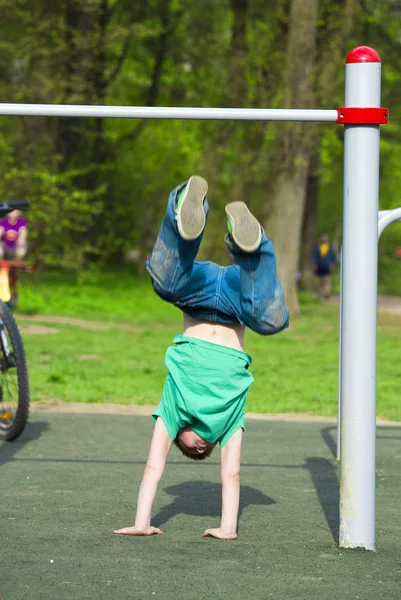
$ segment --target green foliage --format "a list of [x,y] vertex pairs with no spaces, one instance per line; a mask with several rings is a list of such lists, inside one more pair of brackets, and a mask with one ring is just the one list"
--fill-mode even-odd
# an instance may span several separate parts
[[[125,0],[79,0],[51,3],[46,0],[0,0],[0,100],[5,102],[70,103],[165,106],[234,106],[283,107],[283,80],[291,0],[233,2],[214,0],[156,0],[132,2]],[[42,263],[79,268],[91,261],[111,261],[133,247],[147,253],[153,244],[169,190],[196,171],[209,178],[213,207],[203,256],[224,260],[220,252],[224,226],[221,210],[226,200],[245,199],[260,218],[266,221],[272,205],[277,151],[283,131],[282,124],[151,121],[1,117],[0,122],[0,193],[2,198],[28,197],[33,201],[29,216],[30,237],[37,247]],[[390,106],[391,124],[382,129],[381,208],[397,207],[401,178],[401,138],[397,123],[400,116],[399,98],[401,85],[400,18],[398,2],[357,2],[355,22],[345,17],[343,6],[330,0],[320,0],[317,23],[319,60],[311,77],[316,79],[316,108],[334,108],[342,103],[344,82],[343,56],[355,45],[366,43],[378,48],[383,60],[383,105]],[[338,233],[342,210],[342,130],[332,126],[320,126],[321,157],[318,229]],[[400,242],[399,228],[394,227],[382,238],[381,253],[389,257]]]
[[[401,86],[401,57],[400,50],[401,14],[397,2],[377,2],[370,0],[359,4],[358,15],[353,36],[348,39],[347,50],[359,45],[370,45],[378,51],[383,62],[382,73],[382,105],[390,108],[390,124],[381,128],[380,198],[379,205],[381,210],[393,208],[401,206],[401,196],[399,192],[401,185],[401,139],[398,124],[401,113],[399,98]],[[321,154],[322,168],[320,180],[319,217],[319,230],[326,230],[333,235],[341,227],[343,183],[343,148],[341,132],[337,129],[325,128],[322,138]],[[390,283],[389,273],[398,274],[397,261],[393,258],[396,247],[401,245],[401,227],[396,224],[388,228],[380,240],[379,282],[382,289],[394,290],[400,288],[394,281]],[[337,89],[341,90],[341,99],[344,82],[344,74],[339,72]]]
[[31,202],[29,213],[29,232],[30,244],[34,254],[39,254],[43,265],[63,266],[67,268],[82,267],[88,254],[96,255],[100,253],[100,249],[93,245],[87,234],[94,222],[95,217],[103,212],[104,184],[93,190],[80,189],[75,182],[86,173],[88,169],[60,171],[56,160],[52,170],[44,166],[33,168],[28,164],[17,164],[4,140],[0,138],[2,142],[0,149],[0,157],[3,156],[4,160],[0,160],[0,197],[8,200],[16,198],[29,198]]

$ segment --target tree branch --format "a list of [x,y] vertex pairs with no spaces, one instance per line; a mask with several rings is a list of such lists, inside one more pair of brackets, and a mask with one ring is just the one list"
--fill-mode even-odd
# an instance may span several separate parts
[[133,33],[132,25],[124,41],[123,47],[114,67],[109,76],[106,80],[105,85],[106,88],[114,81],[120,72],[124,61],[128,53],[129,48]]
[[[139,13],[135,14],[134,10],[131,10],[131,15],[129,27],[128,32],[125,38],[120,54],[117,59],[116,63],[109,76],[106,80],[106,88],[116,79],[120,72],[125,59],[128,53],[130,44],[133,34],[133,28],[134,24],[138,23],[143,21],[145,17],[145,7],[146,3],[142,2],[140,5]],[[114,9],[109,8],[108,15],[108,21],[110,20],[113,10]]]
[[170,27],[170,9],[171,1],[165,2],[162,0],[162,6],[164,9],[161,16],[162,29],[158,39],[158,45],[155,62],[152,75],[152,80],[148,92],[148,106],[155,106],[158,94],[163,66],[167,52],[167,42],[172,30]]
[[[155,106],[156,104],[159,91],[163,67],[166,58],[168,47],[168,40],[173,30],[170,24],[171,12],[170,14],[171,1],[161,0],[162,13],[161,14],[161,24],[162,26],[158,41],[154,65],[150,85],[148,89],[146,106]],[[135,140],[142,132],[146,126],[147,121],[143,120],[136,125],[136,126],[133,130],[125,134],[120,140],[120,142]]]

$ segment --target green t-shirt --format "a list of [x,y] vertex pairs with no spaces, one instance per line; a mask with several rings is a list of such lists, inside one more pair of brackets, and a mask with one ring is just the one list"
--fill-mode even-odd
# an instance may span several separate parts
[[247,368],[252,360],[248,354],[242,351],[194,338],[177,335],[172,342],[177,345],[168,348],[165,360],[169,372],[165,384],[161,402],[152,416],[154,420],[161,418],[172,440],[176,438],[178,432],[181,428],[189,426],[201,437],[211,443],[219,442],[222,447],[239,428],[244,428],[246,392],[253,381],[253,377]]

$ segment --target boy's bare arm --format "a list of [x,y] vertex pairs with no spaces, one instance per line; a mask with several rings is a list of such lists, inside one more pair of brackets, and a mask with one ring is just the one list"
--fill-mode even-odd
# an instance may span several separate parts
[[240,463],[242,439],[243,432],[240,428],[230,439],[222,449],[221,456],[222,501],[222,514],[220,528],[209,529],[204,532],[202,536],[210,536],[222,539],[237,539],[237,525],[239,504],[240,492]]
[[161,530],[150,525],[152,506],[157,490],[158,484],[163,474],[167,458],[172,445],[172,442],[161,418],[159,417],[156,423],[153,434],[147,462],[142,480],[138,497],[135,524],[133,527],[128,527],[118,530],[113,533],[129,535],[145,535],[162,534]]

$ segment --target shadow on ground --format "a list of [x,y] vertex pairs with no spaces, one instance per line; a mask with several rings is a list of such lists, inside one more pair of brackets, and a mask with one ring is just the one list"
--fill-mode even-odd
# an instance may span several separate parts
[[5,463],[13,459],[16,454],[21,451],[24,447],[32,442],[40,439],[41,437],[50,427],[48,422],[34,421],[36,422],[28,422],[25,429],[19,438],[11,442],[6,442],[0,445],[0,467]]
[[[193,516],[203,516],[218,517],[221,513],[221,484],[205,481],[191,481],[165,488],[165,492],[175,497],[173,501],[159,511],[152,520],[152,524],[158,527],[164,524],[178,514],[183,514]],[[238,520],[240,520],[243,509],[251,505],[270,505],[275,504],[275,501],[257,489],[247,486],[241,486],[241,494]]]
[[306,457],[304,468],[309,471],[311,479],[316,491],[318,499],[324,514],[333,539],[338,543],[339,519],[339,482],[337,474],[337,466],[325,458],[317,457]]
[[[339,513],[339,462],[319,457],[306,458],[305,467],[309,472],[328,525],[334,540],[338,543],[339,522],[340,518]],[[337,453],[337,426],[328,426],[321,429],[321,435],[323,440],[330,451],[334,459],[336,459]],[[401,435],[385,435],[387,432],[400,431],[399,427],[383,426],[377,426],[377,431],[376,440],[384,440],[401,441]]]

